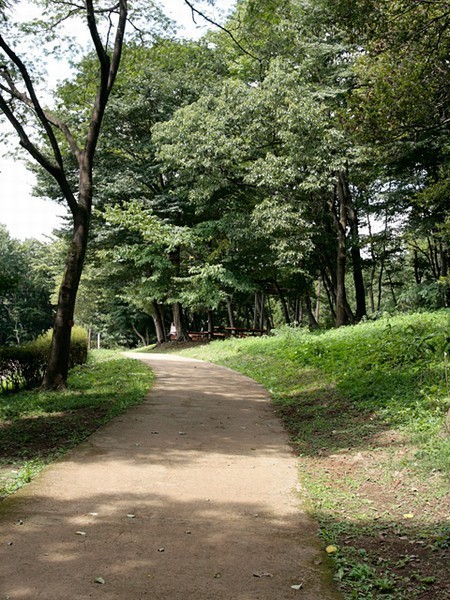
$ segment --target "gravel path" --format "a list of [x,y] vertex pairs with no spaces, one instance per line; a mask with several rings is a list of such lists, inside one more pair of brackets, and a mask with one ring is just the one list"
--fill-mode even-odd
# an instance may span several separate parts
[[303,512],[298,488],[296,460],[287,443],[287,438],[263,389],[253,381],[222,367],[170,355],[136,354],[132,356],[148,363],[157,375],[156,383],[143,404],[130,410],[91,436],[87,441],[44,472],[28,486],[0,504],[0,600],[73,600],[93,598],[112,600],[173,600],[336,600],[341,597],[331,579],[324,550],[320,550],[314,522]]

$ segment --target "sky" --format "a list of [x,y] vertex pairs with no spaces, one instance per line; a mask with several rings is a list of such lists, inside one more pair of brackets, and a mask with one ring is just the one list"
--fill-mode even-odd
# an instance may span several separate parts
[[[12,237],[22,240],[29,238],[36,238],[44,241],[50,237],[53,230],[61,225],[61,217],[66,214],[65,208],[52,201],[32,196],[32,188],[34,184],[34,175],[26,169],[25,163],[8,155],[7,147],[0,144],[0,223],[5,224]],[[201,18],[197,17],[194,24],[190,10],[183,0],[159,0],[167,14],[176,20],[183,28],[184,37],[197,38],[206,30],[205,26],[200,26]],[[229,10],[236,0],[218,0],[217,5],[223,10]],[[209,7],[204,11],[215,19],[220,14],[214,11],[213,7]],[[195,0],[194,5],[202,9],[200,0]],[[23,158],[27,158],[25,152]]]

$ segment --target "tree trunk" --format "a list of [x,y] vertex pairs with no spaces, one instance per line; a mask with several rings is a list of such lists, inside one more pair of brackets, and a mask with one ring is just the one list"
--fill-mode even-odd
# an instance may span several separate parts
[[320,316],[320,305],[321,287],[322,281],[323,280],[319,279],[317,285],[317,296],[316,301],[315,316],[316,322],[319,322]]
[[259,329],[262,330],[264,329],[265,315],[265,296],[264,292],[261,292],[260,304],[260,308]]
[[335,306],[335,296],[332,282],[324,269],[322,272],[322,278],[327,298],[330,311],[332,316],[334,320],[336,319]]
[[[80,209],[74,217],[74,226],[72,240],[66,260],[66,265],[62,283],[60,287],[56,314],[54,322],[53,334],[47,368],[42,385],[42,389],[53,390],[64,388],[66,384],[69,366],[71,330],[74,324],[73,320],[76,297],[84,262],[88,238],[89,222],[89,216],[88,211]],[[90,188],[88,180],[86,192],[89,196],[84,200],[90,207]]]
[[289,311],[289,308],[282,290],[277,281],[275,279],[274,284],[275,288],[277,292],[281,303],[285,321],[285,323],[289,325],[291,322]]
[[177,334],[177,341],[188,341],[188,336],[184,326],[182,308],[181,304],[179,302],[175,302],[172,306],[173,310],[173,322],[174,322]]
[[208,309],[208,335],[209,339],[213,339],[214,331],[214,311],[210,309],[209,311]]
[[234,320],[232,305],[232,301],[230,296],[227,296],[226,300],[228,316],[229,324],[230,327],[234,329],[235,325]]
[[152,318],[154,323],[156,336],[157,338],[157,343],[161,344],[167,341],[167,337],[164,324],[164,318],[163,320],[161,309],[157,302],[154,300],[152,303]]
[[318,329],[319,326],[315,318],[312,310],[312,306],[311,299],[309,295],[308,294],[305,298],[308,317],[309,327],[311,330],[316,329]]
[[339,173],[337,183],[334,190],[334,198],[330,204],[337,233],[337,251],[336,274],[336,315],[335,326],[339,327],[347,324],[346,296],[345,281],[347,248],[346,241],[347,211],[345,190],[342,180],[341,173]]
[[131,324],[133,331],[140,340],[142,344],[145,348],[146,345],[149,345],[145,342],[147,341],[145,336],[140,333],[137,329],[134,323]]
[[358,323],[367,313],[366,304],[365,289],[363,275],[359,233],[358,220],[356,208],[353,203],[346,179],[345,184],[347,199],[348,214],[349,220],[351,240],[351,252],[353,271],[353,276],[356,300],[356,310],[355,319]]

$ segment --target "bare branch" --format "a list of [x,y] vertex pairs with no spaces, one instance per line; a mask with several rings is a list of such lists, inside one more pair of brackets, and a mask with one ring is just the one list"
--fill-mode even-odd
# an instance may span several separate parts
[[261,66],[262,60],[245,49],[230,30],[224,27],[210,18],[201,11],[195,7],[189,0],[184,0],[191,10],[193,17],[194,23],[195,21],[194,15],[196,14],[203,18],[204,20],[218,28],[226,33],[233,41],[242,52],[258,62]]
[[48,136],[54,154],[55,160],[62,169],[63,161],[59,146],[51,126],[47,119],[38,99],[36,95],[33,83],[26,67],[20,58],[15,53],[12,49],[6,42],[0,33],[0,46],[11,60],[18,68],[27,89],[35,111]]
[[[0,66],[0,77],[3,77],[9,86],[7,87],[0,84],[0,89],[8,93],[13,97],[17,99],[30,108],[35,111],[35,106],[32,100],[24,93],[20,92],[14,83],[5,66]],[[42,110],[46,120],[61,131],[65,137],[73,154],[77,159],[79,158],[80,150],[70,130],[66,124],[50,112]]]

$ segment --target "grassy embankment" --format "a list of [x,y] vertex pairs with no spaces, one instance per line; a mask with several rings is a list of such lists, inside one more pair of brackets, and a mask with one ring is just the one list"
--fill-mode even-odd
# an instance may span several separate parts
[[447,413],[450,404],[447,366],[443,354],[449,351],[450,311],[402,316],[316,334],[287,330],[274,337],[245,339],[217,342],[181,353],[225,365],[246,374],[264,385],[271,393],[278,412],[285,424],[299,458],[300,474],[319,524],[321,536],[335,564],[336,575],[347,598],[366,600],[374,598],[395,599],[407,598],[439,600],[450,597],[450,585],[448,574],[450,539],[449,511],[450,437]]
[[69,449],[77,445],[100,426],[133,405],[141,401],[152,384],[153,375],[145,365],[135,360],[125,358],[116,352],[95,351],[90,354],[87,364],[73,369],[70,373],[67,390],[59,392],[26,391],[13,394],[0,394],[0,499],[27,483],[47,464],[61,456]]

